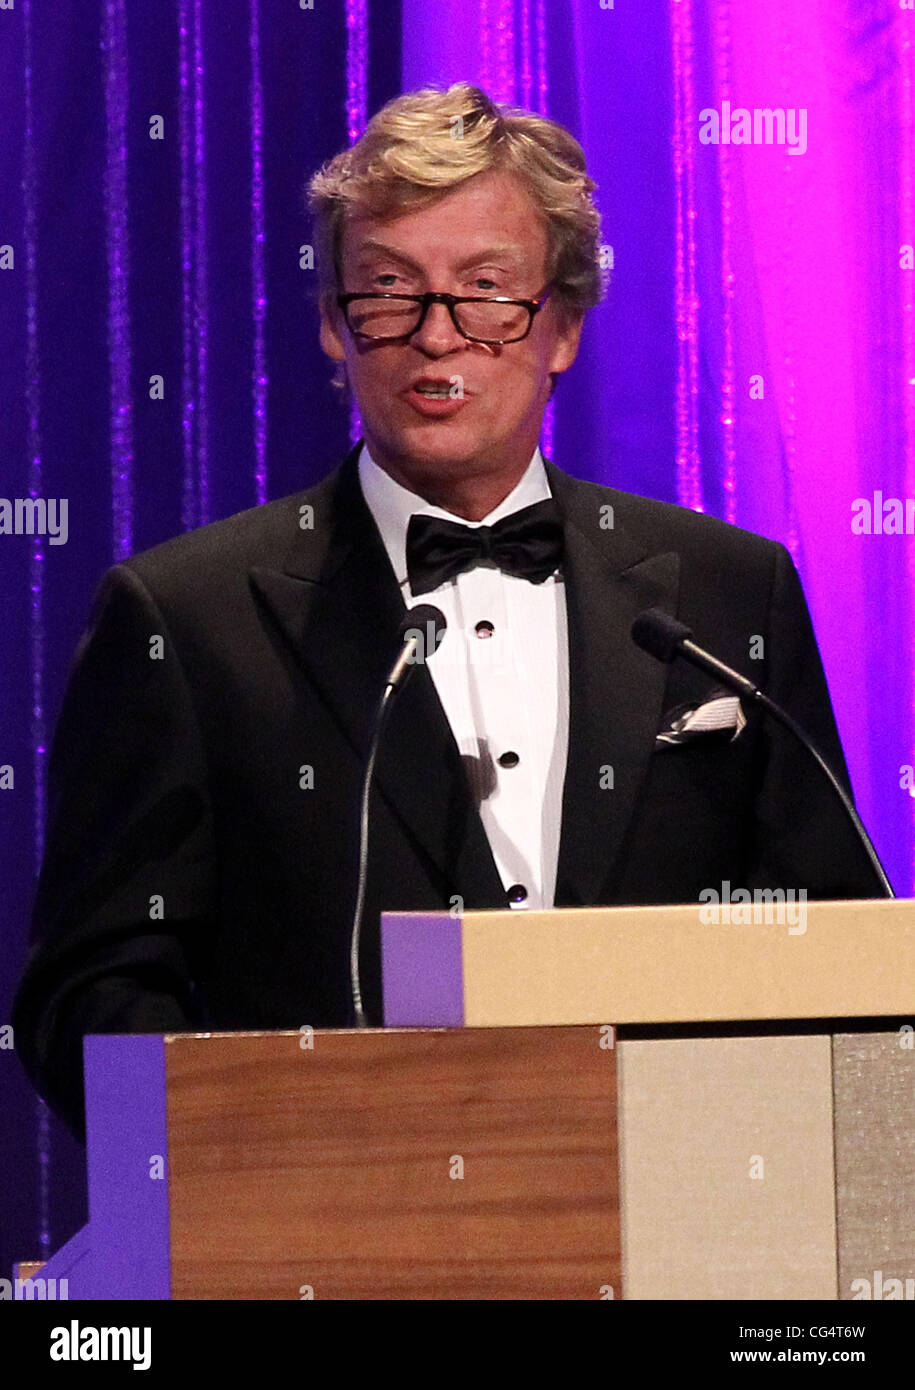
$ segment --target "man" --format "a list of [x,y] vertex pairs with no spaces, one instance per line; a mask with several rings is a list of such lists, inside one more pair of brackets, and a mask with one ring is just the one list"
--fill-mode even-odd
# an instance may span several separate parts
[[372,723],[406,607],[432,601],[449,620],[444,644],[396,698],[377,763],[361,961],[367,1017],[381,1024],[379,917],[383,910],[696,902],[703,889],[723,884],[805,889],[810,897],[873,895],[880,890],[825,782],[781,730],[751,711],[747,724],[678,740],[675,713],[711,701],[710,681],[687,666],[663,667],[630,641],[631,622],[645,607],[661,606],[788,708],[844,777],[846,771],[799,580],[783,547],[698,514],[570,478],[538,452],[542,414],[558,377],[574,362],[585,311],[599,298],[598,221],[580,147],[562,128],[529,114],[499,111],[479,90],[464,86],[403,96],[375,117],[362,140],[312,180],[321,274],[321,344],[342,369],[361,410],[365,440],[318,487],[190,533],[114,567],[105,577],[62,712],[53,753],[48,847],[35,909],[36,945],[18,996],[14,1021],[26,1067],[43,1095],[82,1133],[81,1042],[84,1033],[325,1027],[350,1023],[349,934],[355,894],[359,790]]

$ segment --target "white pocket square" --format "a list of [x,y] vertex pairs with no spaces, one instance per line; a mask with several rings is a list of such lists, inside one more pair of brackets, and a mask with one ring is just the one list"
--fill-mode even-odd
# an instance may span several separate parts
[[664,718],[656,738],[656,745],[675,745],[690,742],[707,734],[733,730],[731,742],[738,737],[747,722],[741,704],[739,696],[713,692],[713,697],[700,704],[682,705],[670,711]]

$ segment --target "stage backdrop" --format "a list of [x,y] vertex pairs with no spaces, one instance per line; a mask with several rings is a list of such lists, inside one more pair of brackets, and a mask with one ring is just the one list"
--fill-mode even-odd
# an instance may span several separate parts
[[369,114],[400,90],[463,79],[564,122],[583,143],[598,189],[609,294],[588,320],[578,363],[561,383],[544,429],[544,450],[569,472],[713,513],[783,541],[795,556],[809,598],[859,803],[899,894],[913,893],[915,714],[915,541],[894,523],[915,490],[915,11],[903,0],[843,0],[828,6],[785,0],[564,0],[355,0],[108,3],[49,8],[23,0],[0,10],[0,495],[68,502],[66,534],[57,510],[54,536],[0,534],[0,885],[3,941],[0,1016],[1,1277],[14,1257],[46,1256],[84,1221],[82,1153],[30,1091],[5,1024],[27,947],[27,923],[43,841],[47,751],[71,659],[102,571],[111,563],[179,532],[306,486],[336,464],[358,424],[336,401],[319,347],[303,187],[317,165],[358,136]]

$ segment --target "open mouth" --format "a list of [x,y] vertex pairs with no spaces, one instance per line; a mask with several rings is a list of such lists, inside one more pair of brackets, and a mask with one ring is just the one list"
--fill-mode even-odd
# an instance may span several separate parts
[[455,394],[453,382],[430,379],[417,381],[402,393],[403,397],[419,415],[428,418],[449,418],[459,411],[466,403],[466,393]]

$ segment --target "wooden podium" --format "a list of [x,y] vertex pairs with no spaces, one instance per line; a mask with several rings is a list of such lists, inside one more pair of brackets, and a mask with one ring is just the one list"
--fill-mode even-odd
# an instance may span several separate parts
[[732,1299],[915,1298],[915,901],[806,903],[800,916],[768,903],[745,920],[702,921],[698,907],[386,915],[382,922],[385,1029],[86,1038],[85,1042],[89,1223],[42,1268],[42,1277],[68,1280],[70,1298],[185,1299]]

